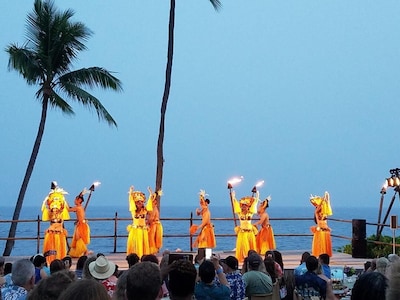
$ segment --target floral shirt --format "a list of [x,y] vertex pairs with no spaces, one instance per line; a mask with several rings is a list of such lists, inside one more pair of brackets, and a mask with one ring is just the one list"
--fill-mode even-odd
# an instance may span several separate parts
[[110,278],[109,278],[105,280],[100,281],[102,282],[100,283],[106,288],[108,295],[112,298],[114,293],[116,289],[116,282],[114,280],[110,280]]
[[233,300],[240,300],[245,298],[245,282],[243,281],[242,274],[238,270],[231,273],[226,273],[226,278],[229,283],[231,291],[230,294],[230,299]]
[[1,289],[1,299],[6,300],[25,300],[27,297],[28,291],[24,288],[19,286],[13,285],[11,285]]

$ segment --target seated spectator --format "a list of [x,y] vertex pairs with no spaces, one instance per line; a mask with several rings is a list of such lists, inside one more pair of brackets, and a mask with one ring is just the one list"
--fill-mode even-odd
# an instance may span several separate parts
[[83,271],[85,263],[88,257],[86,255],[82,255],[84,256],[79,257],[76,265],[75,274],[78,280],[83,278]]
[[[219,258],[215,255],[212,256],[212,261],[208,260],[203,261],[199,267],[199,272],[200,282],[197,283],[195,287],[195,298],[198,300],[219,299],[222,300],[230,300],[230,287],[222,268],[219,263]],[[215,281],[216,273],[219,281]]]
[[324,253],[325,254],[320,254],[318,258],[319,262],[321,265],[322,270],[324,275],[328,278],[331,279],[331,270],[329,265],[330,261],[330,258],[328,254]]
[[376,265],[377,259],[375,258],[371,260],[371,262],[370,266],[367,270],[367,272],[371,272],[376,270]]
[[230,300],[240,300],[245,298],[245,283],[242,277],[241,273],[238,269],[238,261],[236,257],[232,256],[227,256],[225,260],[221,260],[221,264],[227,280],[229,284],[230,288]]
[[167,265],[168,270],[169,286],[169,298],[173,300],[189,300],[193,299],[194,294],[197,275],[197,271],[192,262],[185,260],[176,260],[168,266]]
[[249,271],[243,274],[243,279],[246,285],[246,296],[251,297],[252,295],[263,294],[269,294],[273,292],[273,285],[271,277],[263,272],[259,271],[260,265],[263,264],[261,257],[255,253],[250,255],[247,259],[247,266]]
[[54,274],[56,272],[63,270],[65,270],[65,265],[63,261],[59,259],[54,259],[50,264],[50,274]]
[[381,257],[376,260],[376,267],[375,272],[379,272],[384,275],[386,275],[386,269],[389,264],[389,260],[385,257]]
[[119,272],[117,267],[114,263],[110,261],[104,256],[98,256],[97,259],[89,264],[89,271],[92,277],[100,282],[106,289],[111,298],[116,288],[117,277],[114,275]]
[[0,276],[4,276],[4,272],[5,258],[1,256],[0,257]]
[[97,257],[95,256],[91,256],[87,258],[84,264],[84,267],[82,273],[82,278],[85,279],[91,279],[93,278],[91,274],[90,275],[89,267],[90,263],[96,261]]
[[141,259],[141,262],[145,261],[149,261],[157,264],[158,266],[159,262],[159,261],[156,255],[152,254],[147,254],[149,255],[143,255]]
[[40,254],[36,254],[33,259],[33,263],[35,267],[35,284],[38,284],[40,280],[47,277],[48,276],[45,270],[43,269],[46,264],[46,260],[44,256]]
[[72,266],[72,260],[71,256],[64,256],[66,257],[62,258],[63,263],[64,261],[65,269],[70,270]]
[[28,259],[21,259],[14,262],[13,267],[12,274],[12,278],[13,284],[8,286],[1,289],[1,300],[25,300],[29,291],[33,289],[35,280],[35,268],[32,262]]
[[128,272],[127,271],[123,271],[118,278],[115,291],[114,292],[112,298],[114,300],[126,300],[125,293],[126,292],[127,276]]
[[128,264],[129,269],[131,267],[140,261],[140,260],[139,256],[135,253],[130,253],[132,254],[127,255],[126,260]]
[[299,266],[294,269],[294,275],[295,277],[298,276],[305,274],[307,272],[306,261],[308,257],[310,257],[311,254],[308,252],[304,252],[301,257],[300,264]]
[[384,275],[379,272],[367,272],[359,276],[354,285],[352,291],[351,300],[385,300],[386,291],[388,284],[388,280]]
[[161,272],[159,266],[149,261],[145,261],[136,264],[130,268],[127,272],[126,294],[127,300],[153,300],[161,298],[163,293],[161,287],[162,282],[161,277]]
[[316,273],[319,265],[317,257],[311,255],[311,256],[306,259],[307,272],[302,275],[295,277],[295,283],[297,292],[303,296],[306,294],[314,294],[314,296],[320,296],[325,299],[326,295],[326,281],[319,277]]
[[277,274],[276,273],[275,262],[272,257],[266,257],[264,260],[264,264],[267,272],[269,276],[270,276],[273,284],[275,284],[278,280]]
[[57,300],[61,293],[74,281],[75,281],[75,277],[74,273],[66,270],[63,270],[56,272],[50,276],[42,279],[34,288],[29,294],[27,300]]
[[85,279],[81,279],[83,280],[78,280],[70,284],[66,290],[62,292],[58,300],[111,300],[107,293],[102,284],[95,280]]
[[[265,255],[265,259],[269,257],[273,259],[275,266],[275,273],[278,279],[283,277],[283,270],[278,262],[276,262],[275,256],[275,252],[272,250],[268,250]],[[262,271],[261,269],[260,271]]]
[[6,264],[5,262],[4,269],[4,276],[11,273],[12,269],[12,263],[8,262]]
[[388,279],[388,287],[386,291],[386,300],[396,300],[400,299],[400,262],[397,258],[397,260],[393,261],[390,266],[390,271],[391,269]]
[[364,264],[364,268],[363,273],[368,271],[371,266],[371,261],[366,261]]

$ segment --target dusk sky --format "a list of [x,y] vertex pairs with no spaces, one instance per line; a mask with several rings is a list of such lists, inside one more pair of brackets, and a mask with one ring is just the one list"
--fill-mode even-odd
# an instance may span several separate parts
[[[309,194],[323,195],[324,191],[330,191],[332,207],[363,206],[379,207],[380,189],[390,169],[400,167],[399,150],[400,46],[400,1],[347,1],[343,0],[327,1],[269,1],[265,0],[243,1],[221,0],[224,7],[217,13],[208,0],[176,0],[175,46],[171,90],[166,117],[164,152],[165,157],[162,205],[198,205],[198,191],[205,188],[213,205],[230,206],[227,180],[235,176],[244,176],[243,182],[235,188],[238,198],[251,194],[252,187],[259,180],[266,180],[260,192],[262,198],[272,195],[271,206],[310,206]],[[112,128],[97,119],[97,115],[76,103],[71,103],[76,116],[70,117],[50,108],[40,150],[24,201],[24,206],[40,206],[54,179],[69,193],[67,200],[71,205],[76,194],[96,180],[102,183],[93,196],[90,205],[128,205],[127,193],[131,185],[147,193],[147,186],[155,187],[156,152],[167,52],[169,1],[146,0],[84,1],[55,1],[57,7],[63,10],[70,8],[76,11],[73,20],[85,23],[94,33],[87,43],[88,50],[79,54],[73,69],[97,66],[113,71],[122,82],[124,91],[120,93],[92,90],[116,121],[119,128]],[[1,87],[0,127],[1,205],[14,207],[38,129],[41,107],[35,96],[38,86],[30,86],[14,71],[8,71],[8,54],[3,50],[11,43],[24,44],[27,14],[33,10],[33,1],[2,1],[0,68]],[[389,191],[387,202],[394,192]]]

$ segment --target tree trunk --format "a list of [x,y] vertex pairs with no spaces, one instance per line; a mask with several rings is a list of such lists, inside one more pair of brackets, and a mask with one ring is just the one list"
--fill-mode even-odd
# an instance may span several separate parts
[[13,217],[13,222],[11,223],[8,237],[3,254],[3,256],[9,256],[14,246],[15,240],[14,240],[18,223],[19,218],[24,198],[28,185],[36,160],[39,150],[44,131],[47,113],[48,98],[46,95],[44,100],[43,100],[41,117],[37,135],[26,171],[20,190],[14,212]]
[[[162,189],[163,168],[164,162],[163,151],[164,133],[165,121],[165,117],[170,90],[171,84],[171,79],[173,58],[174,38],[175,9],[175,0],[170,0],[169,30],[168,41],[168,46],[167,61],[166,70],[164,91],[161,108],[161,114],[159,132],[157,147],[157,161],[156,180],[156,184],[155,191]],[[158,195],[157,204],[159,210],[160,208],[160,197]]]

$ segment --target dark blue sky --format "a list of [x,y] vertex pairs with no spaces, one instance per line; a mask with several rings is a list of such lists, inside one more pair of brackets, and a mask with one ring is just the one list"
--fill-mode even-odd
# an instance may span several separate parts
[[[337,206],[378,206],[381,186],[390,169],[400,167],[398,151],[398,107],[400,92],[400,1],[264,1],[223,1],[223,9],[216,13],[207,0],[176,0],[175,49],[171,93],[167,111],[164,151],[165,160],[162,205],[197,204],[199,189],[205,189],[215,205],[229,205],[227,179],[241,174],[246,179],[235,189],[238,197],[248,195],[256,181],[262,179],[266,182],[260,190],[262,198],[272,194],[271,206],[308,206],[310,194],[323,194],[325,190],[330,191],[333,210]],[[93,91],[118,123],[117,130],[97,121],[97,115],[73,103],[75,117],[65,117],[58,111],[50,110],[40,151],[25,199],[26,205],[40,205],[48,192],[52,179],[71,194],[67,199],[72,204],[74,195],[95,180],[102,181],[90,205],[127,204],[127,194],[130,184],[143,191],[155,186],[156,149],[166,61],[169,1],[55,1],[60,9],[72,8],[76,13],[73,20],[84,22],[94,33],[87,45],[89,49],[79,55],[75,68],[100,66],[114,72],[123,82],[124,92],[119,94],[97,90]],[[1,204],[14,205],[37,132],[41,107],[34,97],[37,87],[28,87],[18,73],[7,71],[8,55],[0,50],[0,127]],[[26,16],[33,8],[33,1],[7,1],[2,4],[0,48],[4,49],[11,42],[24,43]]]

